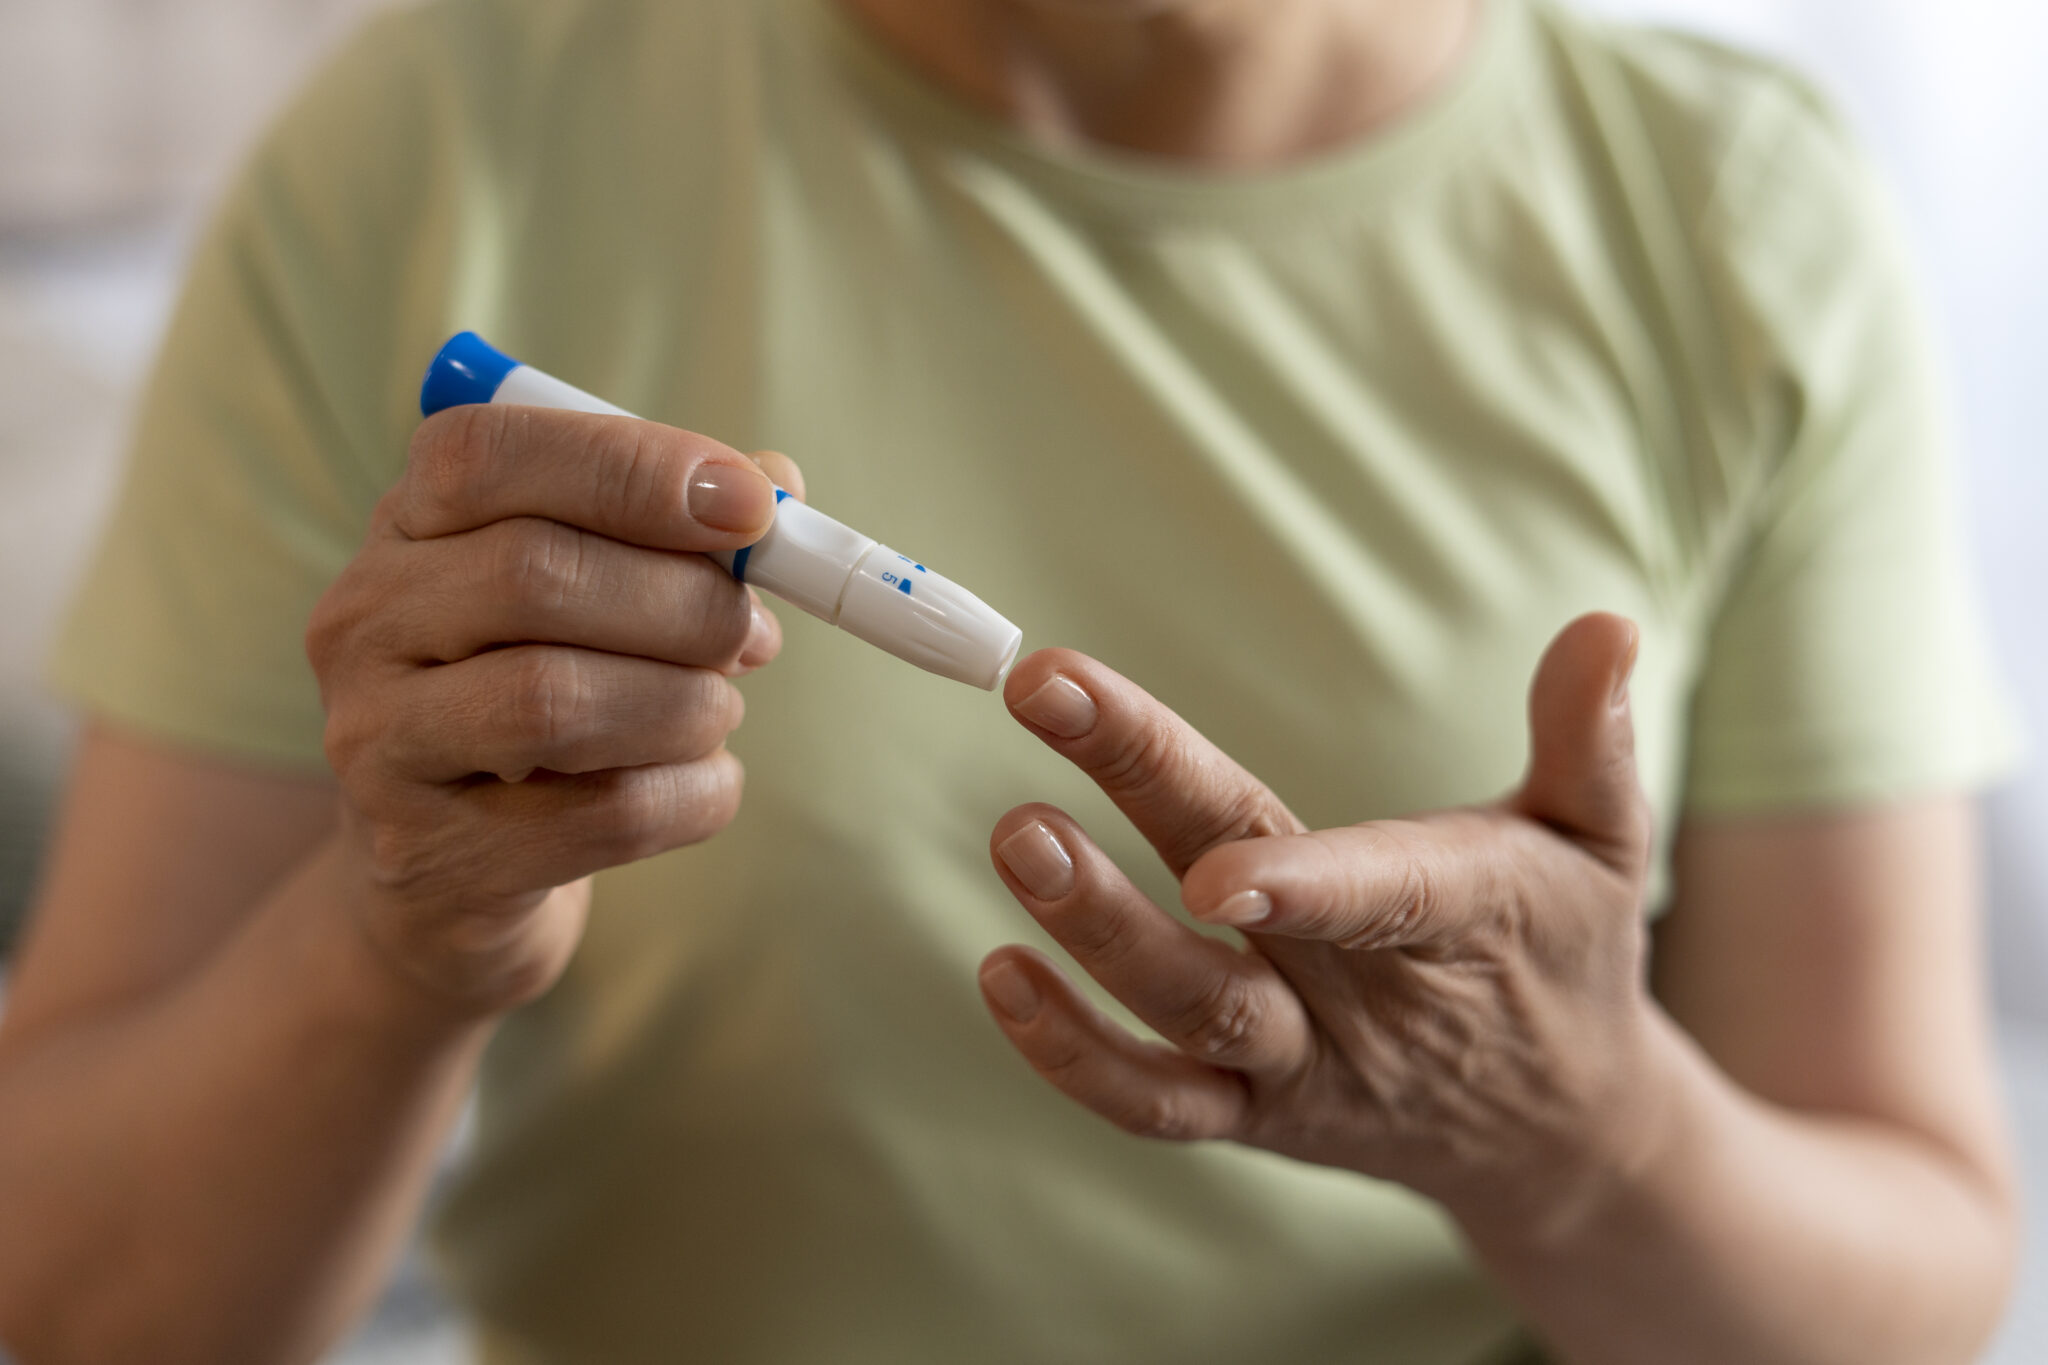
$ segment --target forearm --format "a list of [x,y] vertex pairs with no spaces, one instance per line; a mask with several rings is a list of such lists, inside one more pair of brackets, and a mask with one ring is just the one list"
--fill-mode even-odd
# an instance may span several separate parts
[[487,1029],[438,1009],[381,963],[348,916],[349,882],[333,852],[323,849],[292,877],[196,972],[160,998],[17,1040],[0,1061],[0,1336],[35,1365],[308,1360],[372,1294],[423,1193],[438,1148],[463,1098]]
[[1974,1359],[1995,1322],[2009,1278],[2013,1238],[2006,1195],[1958,1156],[1907,1131],[1853,1118],[1797,1113],[1769,1106],[1729,1081],[1669,1025],[1664,1055],[1671,1100],[1662,1140],[1640,1170],[1624,1174],[1581,1221],[1546,1238],[1487,1224],[1483,1213],[1462,1219],[1475,1248],[1556,1351],[1573,1365],[1959,1365]]

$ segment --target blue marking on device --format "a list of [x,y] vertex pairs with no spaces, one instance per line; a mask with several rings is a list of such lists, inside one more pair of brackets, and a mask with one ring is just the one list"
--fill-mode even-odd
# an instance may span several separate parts
[[912,587],[910,581],[906,578],[899,578],[897,584],[899,591],[906,595],[912,594]]
[[451,407],[490,402],[508,374],[522,363],[497,350],[475,333],[467,330],[454,336],[442,347],[428,367],[421,389],[420,404],[423,416],[429,416]]

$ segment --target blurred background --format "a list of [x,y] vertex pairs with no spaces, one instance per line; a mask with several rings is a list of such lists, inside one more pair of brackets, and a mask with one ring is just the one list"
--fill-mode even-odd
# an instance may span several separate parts
[[[38,673],[47,640],[117,479],[130,404],[174,295],[184,254],[208,203],[267,114],[327,48],[379,0],[0,0],[0,954],[28,899],[72,724],[41,690]],[[1665,21],[1783,54],[1820,79],[1848,110],[1892,179],[1919,245],[1929,293],[1947,333],[1963,428],[1972,536],[2004,663],[2038,748],[2048,734],[2048,638],[2040,596],[2048,578],[2048,478],[2039,411],[2048,365],[2048,88],[2037,73],[2048,52],[2048,9],[2020,0],[1582,0],[1602,10]],[[2039,764],[1989,803],[1994,966],[2005,1064],[2027,1148],[2033,1233],[2028,1271],[2010,1323],[1986,1365],[2039,1365],[2048,1354],[2048,860],[2048,765]],[[463,1359],[462,1334],[409,1261],[375,1319],[334,1358],[338,1365],[446,1365]]]

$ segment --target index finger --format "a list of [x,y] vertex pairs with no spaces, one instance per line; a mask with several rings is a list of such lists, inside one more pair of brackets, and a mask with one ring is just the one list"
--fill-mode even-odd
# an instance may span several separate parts
[[522,515],[550,519],[628,543],[665,550],[708,551],[735,549],[759,539],[774,519],[775,486],[753,459],[707,437],[630,417],[490,404],[451,408],[424,421],[413,438],[406,475],[389,503],[394,526],[411,539],[425,539],[454,534]]
[[1015,666],[1004,689],[1006,703],[1022,722],[1091,777],[1152,844],[1177,879],[1208,849],[1244,838],[1304,832],[1306,828],[1269,789],[1162,703],[1100,662],[1072,650],[1050,649],[1036,652]]

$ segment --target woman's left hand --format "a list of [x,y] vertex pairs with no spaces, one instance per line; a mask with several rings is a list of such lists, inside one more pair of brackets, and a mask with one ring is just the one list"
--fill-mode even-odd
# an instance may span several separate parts
[[1005,697],[1026,726],[1093,777],[1154,846],[1180,882],[1183,904],[1195,918],[1244,930],[1244,947],[1195,932],[1149,901],[1065,813],[1041,803],[1016,808],[997,824],[991,843],[998,871],[1023,905],[1093,978],[1168,1042],[1140,1042],[1103,1015],[1043,955],[1016,945],[994,951],[981,966],[981,986],[1002,1029],[1037,1071],[1068,1096],[1134,1134],[1176,1140],[1224,1138],[1402,1183],[1443,1203],[1462,1221],[1528,1233],[1563,1227],[1590,1206],[1614,1172],[1646,1158],[1659,1137],[1668,1024],[1646,996],[1642,907],[1651,823],[1636,776],[1626,690],[1638,634],[1623,618],[1592,614],[1567,626],[1544,655],[1531,690],[1532,762],[1521,788],[1491,805],[1311,832],[1271,792],[1158,702],[1097,662],[1069,651],[1040,651],[1014,670]]

